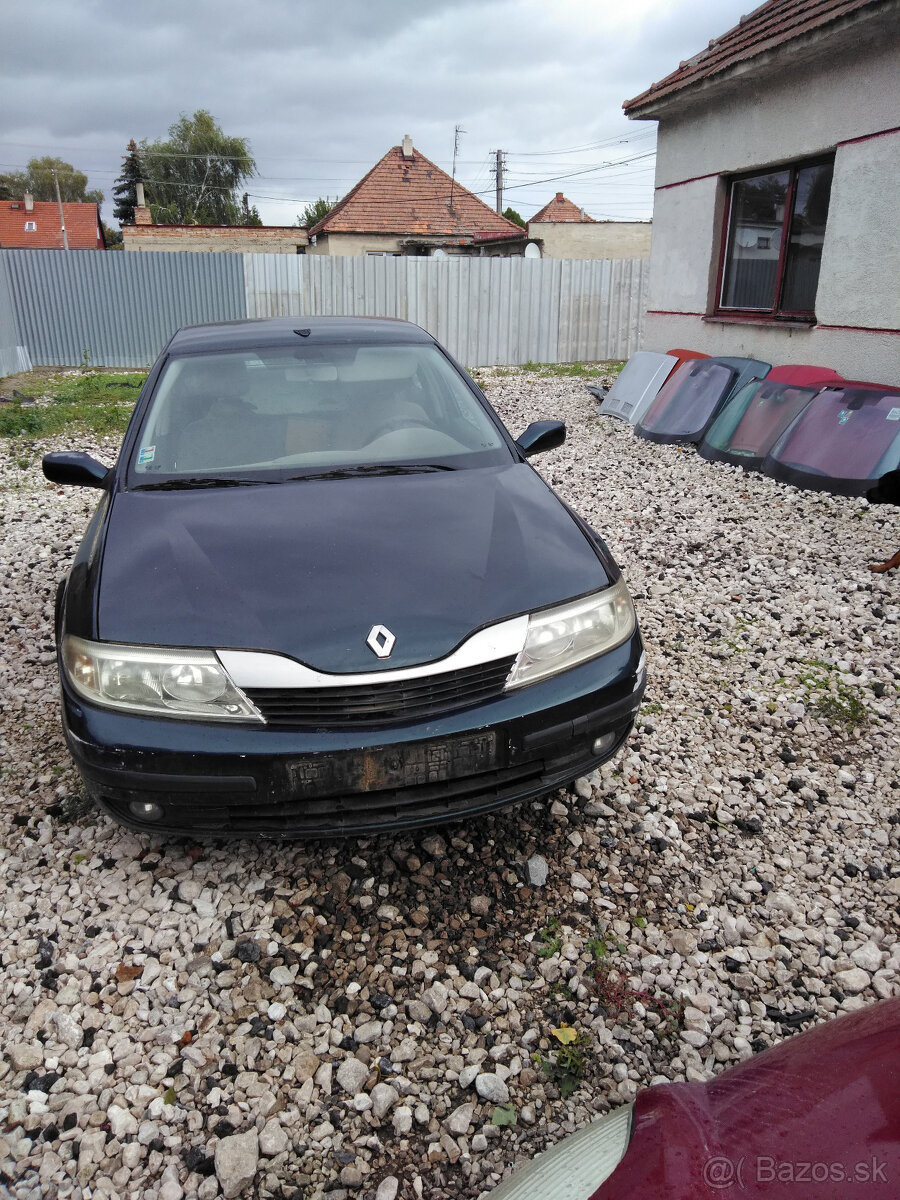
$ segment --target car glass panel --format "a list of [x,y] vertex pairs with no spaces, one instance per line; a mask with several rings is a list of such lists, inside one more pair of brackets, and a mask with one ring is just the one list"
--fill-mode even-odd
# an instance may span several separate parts
[[494,464],[510,457],[501,434],[457,370],[431,345],[322,345],[172,357],[162,371],[131,457],[132,482],[137,485],[161,476],[194,477],[221,472],[244,476],[276,471],[290,477],[302,472],[396,463],[422,463],[461,466]]

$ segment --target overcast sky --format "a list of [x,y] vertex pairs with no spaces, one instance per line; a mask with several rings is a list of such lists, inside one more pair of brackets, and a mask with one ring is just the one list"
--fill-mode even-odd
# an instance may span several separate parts
[[456,125],[461,126],[456,178],[494,205],[493,151],[505,151],[505,201],[527,219],[560,190],[594,218],[648,218],[652,211],[655,123],[627,121],[620,106],[737,23],[754,0],[334,0],[312,4],[305,0],[158,0],[141,5],[111,0],[31,0],[25,5],[3,4],[0,20],[4,86],[0,120],[0,172],[22,168],[32,156],[56,155],[74,164],[109,198],[128,140],[164,138],[179,114],[209,109],[227,134],[248,138],[260,174],[247,187],[266,224],[293,224],[308,201],[342,195],[407,132],[418,150],[449,172]]

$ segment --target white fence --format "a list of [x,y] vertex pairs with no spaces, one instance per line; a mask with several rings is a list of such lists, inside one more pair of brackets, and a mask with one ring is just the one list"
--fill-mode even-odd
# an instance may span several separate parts
[[257,254],[0,250],[0,364],[20,359],[15,347],[23,347],[35,365],[62,365],[149,366],[170,335],[182,324],[245,317],[335,315],[385,316],[409,320],[430,331],[466,366],[625,359],[640,347],[649,265],[643,260],[529,260],[522,258],[414,258],[298,256]]

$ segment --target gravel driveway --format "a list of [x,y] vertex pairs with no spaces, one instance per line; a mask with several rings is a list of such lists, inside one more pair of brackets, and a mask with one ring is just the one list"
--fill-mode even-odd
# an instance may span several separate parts
[[[596,402],[578,381],[485,370],[480,379],[515,434],[538,415],[567,420],[569,441],[535,461],[560,494],[606,535],[635,595],[647,649],[650,680],[640,726],[621,757],[567,791],[478,822],[425,833],[310,845],[158,843],[118,828],[85,805],[58,728],[51,618],[54,589],[94,505],[91,493],[46,485],[36,463],[49,442],[3,454],[2,821],[0,917],[0,1185],[21,1200],[87,1196],[177,1200],[181,1197],[475,1197],[488,1192],[513,1165],[654,1081],[704,1078],[811,1023],[890,995],[900,987],[900,808],[897,700],[900,572],[876,577],[865,569],[900,545],[895,510],[806,493],[634,437],[625,425],[595,417]],[[580,1033],[570,1061],[554,1032],[563,1022]]]

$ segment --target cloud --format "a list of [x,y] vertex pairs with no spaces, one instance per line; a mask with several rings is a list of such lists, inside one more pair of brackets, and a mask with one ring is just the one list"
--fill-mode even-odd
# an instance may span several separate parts
[[[602,203],[612,216],[648,216],[652,199],[652,160],[548,183],[528,182],[652,148],[651,124],[626,122],[620,106],[738,21],[743,6],[735,0],[631,0],[628,5],[599,5],[592,0],[402,0],[335,0],[330,4],[274,0],[260,6],[241,0],[159,0],[144,10],[103,0],[73,6],[70,0],[33,0],[0,16],[5,65],[4,124],[0,171],[22,165],[33,155],[56,154],[78,165],[108,197],[129,137],[159,139],[181,112],[209,109],[227,133],[248,138],[261,174],[249,187],[265,220],[291,222],[306,200],[343,194],[407,131],[422,152],[448,169],[456,124],[463,126],[457,175],[467,187],[491,189],[490,152],[507,149],[511,203],[528,215],[561,189],[592,213]],[[588,147],[612,139],[629,139],[564,156],[551,153],[567,147]]]

